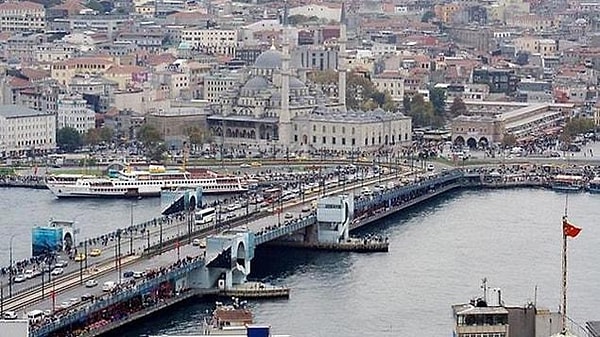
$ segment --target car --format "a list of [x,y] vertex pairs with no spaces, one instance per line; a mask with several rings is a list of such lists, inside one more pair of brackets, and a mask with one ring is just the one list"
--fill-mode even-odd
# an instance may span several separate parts
[[241,165],[240,163],[240,168],[250,168],[251,166],[251,165],[246,163],[242,163]]
[[18,318],[18,316],[16,312],[14,311],[5,311],[2,316],[3,319],[6,320],[14,320]]
[[145,276],[145,272],[135,271],[133,275],[134,280],[135,279],[138,279],[143,277]]
[[34,276],[34,271],[30,269],[31,270],[26,270],[24,274],[25,278],[28,279],[32,279]]
[[94,279],[90,279],[85,282],[85,287],[88,288],[92,288],[97,286],[98,284],[98,282]]
[[81,262],[85,260],[86,259],[86,255],[83,253],[79,253],[75,256],[74,261],[79,262]]
[[42,275],[42,271],[38,269],[34,269],[33,272],[32,277],[34,278]]
[[226,219],[231,219],[236,217],[236,215],[232,213],[228,213],[226,216]]
[[62,309],[66,309],[70,307],[71,305],[70,301],[64,301],[58,306]]
[[54,268],[51,272],[52,277],[53,276],[57,276],[62,274],[64,273],[64,269],[60,267],[56,267],[58,268]]
[[301,212],[306,213],[306,212],[310,212],[311,211],[311,207],[307,206],[304,206],[301,210]]
[[26,276],[22,274],[18,274],[20,275],[16,275],[13,279],[14,282],[16,283],[20,283],[25,281],[26,280]]
[[427,167],[427,171],[434,171],[435,169],[435,168],[433,164],[428,164]]
[[72,298],[68,300],[72,307],[73,306],[79,304],[81,301],[81,299],[79,298]]
[[101,255],[102,254],[102,250],[98,248],[94,248],[96,249],[92,249],[89,254],[90,257],[96,257]]
[[65,260],[60,260],[55,263],[54,267],[59,268],[63,268],[67,266],[68,264],[69,263]]
[[294,216],[293,214],[288,212],[288,213],[285,214],[285,218],[288,219],[290,219],[294,217]]
[[116,283],[113,281],[105,281],[102,287],[102,291],[107,292],[111,291],[116,287]]
[[81,301],[86,301],[94,299],[95,297],[94,295],[89,293],[86,293],[81,296]]
[[133,277],[134,273],[133,271],[126,271],[123,273],[123,277],[126,278]]
[[200,244],[201,240],[197,238],[193,240],[192,243],[193,246],[200,246]]
[[252,167],[260,167],[263,165],[259,162],[255,162],[257,161],[253,162],[250,164]]

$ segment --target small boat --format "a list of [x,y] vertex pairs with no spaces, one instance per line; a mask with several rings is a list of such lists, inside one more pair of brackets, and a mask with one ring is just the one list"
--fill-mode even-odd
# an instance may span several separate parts
[[270,326],[266,325],[257,325],[253,324],[253,314],[248,308],[247,310],[245,301],[240,302],[238,298],[233,298],[233,304],[229,305],[225,305],[220,302],[216,302],[216,307],[210,318],[204,320],[202,324],[202,332],[198,335],[156,335],[147,337],[197,337],[209,335],[213,336],[248,337],[246,336],[267,337],[288,337],[290,336],[272,335],[270,332]]
[[557,175],[552,178],[550,183],[553,190],[569,192],[577,192],[582,190],[584,186],[584,181],[583,176],[579,175]]
[[587,186],[587,190],[591,193],[600,193],[600,177],[598,176],[591,180],[590,180]]

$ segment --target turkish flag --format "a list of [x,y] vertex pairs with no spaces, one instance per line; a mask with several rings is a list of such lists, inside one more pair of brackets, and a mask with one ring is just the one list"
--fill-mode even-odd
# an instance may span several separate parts
[[571,224],[565,219],[563,221],[563,232],[565,236],[570,237],[575,237],[580,233],[582,229]]

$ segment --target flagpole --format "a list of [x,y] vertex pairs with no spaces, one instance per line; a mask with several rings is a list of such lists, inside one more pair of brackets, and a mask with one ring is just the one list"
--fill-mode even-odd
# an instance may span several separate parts
[[562,232],[563,240],[562,265],[562,298],[562,326],[562,330],[564,333],[567,329],[566,325],[567,315],[567,236],[564,230],[564,221],[566,221],[566,215],[563,221],[563,228]]

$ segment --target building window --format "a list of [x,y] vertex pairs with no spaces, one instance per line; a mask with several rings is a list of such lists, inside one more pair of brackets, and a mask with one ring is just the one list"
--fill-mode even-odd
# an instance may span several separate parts
[[294,142],[298,142],[298,135],[294,135]]
[[312,136],[312,143],[316,143],[316,136]]
[[335,133],[336,131],[336,130],[335,126],[332,126],[332,133]]
[[325,133],[326,133],[326,126],[322,126],[322,132]]
[[313,125],[313,132],[316,132],[316,125]]
[[343,138],[341,139],[342,145],[346,145],[346,138]]
[[336,137],[332,137],[332,144],[336,144]]
[[326,144],[326,138],[324,135],[322,138],[322,144]]
[[345,127],[342,127],[342,134],[345,134]]
[[355,129],[353,126],[351,131],[352,135],[356,134],[355,133]]
[[371,143],[373,144],[371,145],[375,145],[375,137],[372,137]]
[[352,146],[355,146],[356,144],[356,139],[354,138],[352,138],[351,143]]
[[368,138],[365,138],[365,146],[368,146]]

